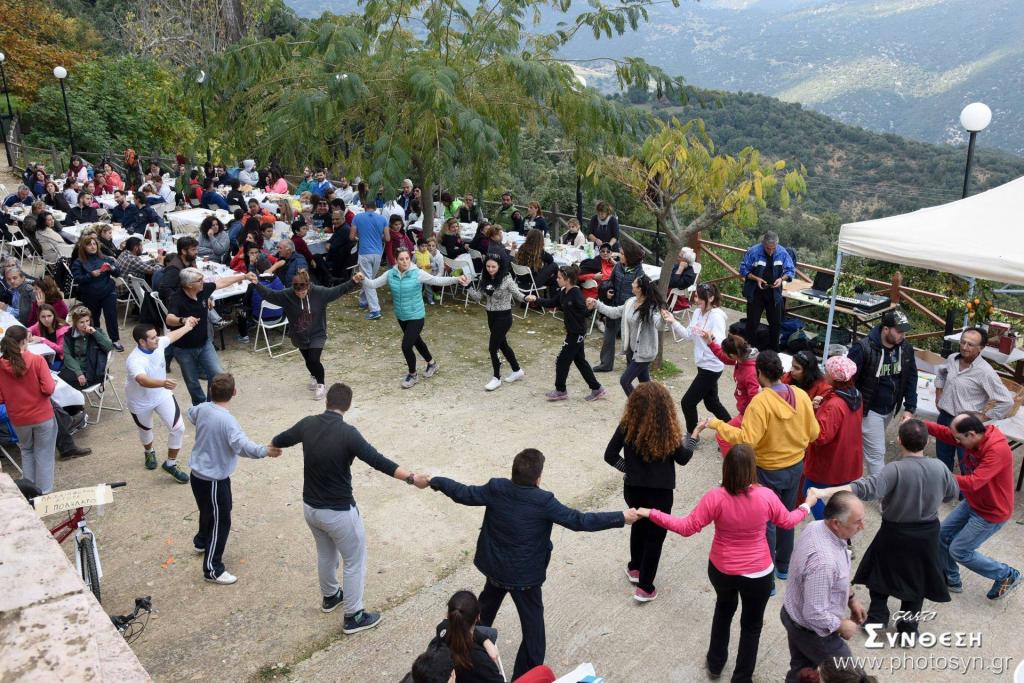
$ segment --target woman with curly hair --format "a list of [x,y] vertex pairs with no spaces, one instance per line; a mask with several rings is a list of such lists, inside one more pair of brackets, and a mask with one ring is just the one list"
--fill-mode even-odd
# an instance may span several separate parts
[[[667,388],[659,382],[643,382],[630,393],[622,418],[606,448],[603,460],[624,473],[624,497],[629,507],[657,509],[667,514],[672,508],[675,483],[675,464],[686,465],[692,457],[699,433],[684,436],[673,398]],[[633,598],[639,602],[648,602],[658,597],[654,582],[667,530],[647,520],[640,520],[630,528],[630,559],[625,570],[629,581],[637,586]]]
[[[773,591],[773,563],[764,531],[767,522],[772,522],[782,528],[793,529],[805,518],[816,501],[815,496],[809,495],[806,502],[793,511],[789,511],[772,489],[757,484],[757,471],[754,450],[749,444],[733,445],[723,460],[721,484],[704,494],[692,512],[685,517],[677,517],[658,509],[639,508],[637,513],[659,527],[689,537],[714,523],[714,533],[707,571],[716,593],[716,601],[705,665],[710,678],[719,678],[727,660],[732,619],[741,598],[743,606],[740,622],[740,637],[732,681],[751,681],[755,668],[765,608]],[[696,436],[707,422],[702,420],[694,431]]]

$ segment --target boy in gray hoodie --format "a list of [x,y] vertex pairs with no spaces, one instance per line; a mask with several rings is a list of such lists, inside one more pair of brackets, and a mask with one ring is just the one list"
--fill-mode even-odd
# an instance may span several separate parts
[[237,577],[226,571],[222,559],[230,529],[232,501],[230,476],[236,468],[239,456],[252,458],[279,457],[282,449],[272,446],[261,446],[248,439],[236,419],[228,410],[228,403],[236,393],[233,375],[221,372],[213,378],[210,387],[210,402],[192,406],[188,412],[188,418],[196,427],[196,439],[190,458],[191,486],[199,511],[199,529],[193,540],[195,552],[204,554],[203,573],[206,581],[229,586],[237,581]]

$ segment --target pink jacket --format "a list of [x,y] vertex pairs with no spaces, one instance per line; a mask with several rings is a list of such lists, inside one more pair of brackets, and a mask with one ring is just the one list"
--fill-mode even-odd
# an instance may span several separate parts
[[788,511],[773,490],[754,484],[745,495],[730,495],[723,487],[717,487],[706,492],[692,512],[685,517],[678,517],[651,509],[650,520],[655,524],[686,537],[693,535],[714,521],[715,531],[710,553],[710,560],[718,570],[727,575],[742,575],[759,573],[770,567],[772,562],[765,535],[765,525],[769,520],[782,529],[793,529],[807,514],[806,507]]
[[761,389],[757,378],[756,361],[756,356],[739,362],[726,355],[720,345],[713,341],[708,347],[723,364],[735,366],[733,375],[736,388],[734,393],[738,412],[742,415],[752,399]]
[[64,325],[58,328],[56,332],[56,342],[51,341],[43,336],[40,329],[38,322],[28,328],[30,334],[40,338],[41,342],[56,352],[56,358],[61,361],[63,357],[63,339],[65,335],[72,328],[68,325]]

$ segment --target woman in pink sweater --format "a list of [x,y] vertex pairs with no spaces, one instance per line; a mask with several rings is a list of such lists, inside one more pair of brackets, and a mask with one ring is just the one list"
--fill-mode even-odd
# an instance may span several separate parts
[[[758,350],[750,346],[743,337],[736,335],[729,335],[719,345],[708,330],[704,330],[703,335],[712,353],[725,364],[734,366],[733,376],[735,385],[734,395],[736,400],[738,414],[727,423],[733,426],[739,426],[746,408],[761,389],[757,378],[756,361]],[[731,445],[718,435],[717,440],[721,454],[725,456]]]
[[757,484],[755,454],[750,445],[740,444],[732,447],[723,460],[722,484],[706,493],[688,516],[680,518],[657,510],[638,509],[638,514],[657,525],[687,537],[695,534],[711,523],[715,523],[715,533],[710,553],[708,574],[717,596],[709,647],[705,662],[708,673],[717,679],[727,661],[731,622],[741,597],[743,602],[739,648],[732,678],[734,682],[751,681],[755,666],[765,607],[773,591],[773,564],[765,535],[765,523],[772,522],[780,528],[791,529],[806,517],[815,500],[810,499],[795,510],[789,512],[773,491]]

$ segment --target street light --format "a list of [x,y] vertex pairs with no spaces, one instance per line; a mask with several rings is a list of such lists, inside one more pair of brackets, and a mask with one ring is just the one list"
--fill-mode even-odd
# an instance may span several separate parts
[[[202,92],[200,95],[200,100],[202,119],[204,131],[204,137],[206,136],[207,122],[207,116],[205,106],[205,101]],[[204,70],[200,70],[196,78],[196,82],[201,86],[206,82],[207,78]],[[212,157],[208,139],[207,137],[206,156],[208,165],[212,162]]]
[[[13,121],[13,114],[9,96],[4,68],[4,64],[6,57],[4,53],[0,51],[0,77],[2,77],[2,82],[8,110],[8,120]],[[0,114],[0,134],[3,138],[8,165],[13,168],[14,163],[9,141],[7,135],[6,127],[3,120],[3,116]]]
[[[962,198],[966,198],[968,194],[976,136],[990,124],[992,117],[991,109],[983,103],[975,102],[965,106],[960,115],[960,123],[969,133],[969,139],[962,194]],[[973,297],[976,283],[975,278],[969,278],[968,301]],[[969,322],[969,314],[965,312],[962,326],[967,327]],[[953,329],[947,329],[946,334],[950,334]],[[949,350],[952,351],[952,345],[949,343]]]
[[71,120],[65,86],[64,82],[68,75],[68,71],[62,66],[58,65],[53,70],[53,75],[59,80],[61,88],[66,117],[70,145],[71,155],[73,158],[76,154],[75,145]]

